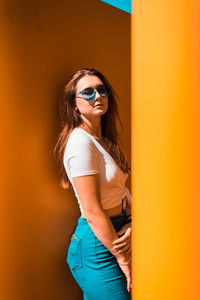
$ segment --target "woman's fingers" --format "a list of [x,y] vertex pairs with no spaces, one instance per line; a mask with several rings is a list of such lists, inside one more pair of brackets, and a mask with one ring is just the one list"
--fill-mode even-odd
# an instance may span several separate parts
[[126,239],[123,243],[122,241],[121,243],[114,246],[113,248],[117,250],[127,246],[128,245],[132,244],[131,243],[131,239],[130,238]]
[[127,288],[128,292],[130,292],[132,288],[132,281],[131,276],[127,281]]
[[127,289],[130,293],[130,291],[132,287],[132,283],[131,268],[131,264],[127,265],[121,265],[119,261],[119,265],[122,270],[124,273],[126,277],[127,283]]
[[125,237],[127,238],[124,238],[118,242],[119,243],[114,244],[113,248],[116,249],[123,246],[127,246],[125,245],[129,242],[130,238],[129,237]]
[[131,253],[131,245],[129,249],[127,249],[127,254],[130,255]]
[[127,246],[130,247],[131,243],[131,236],[129,235],[125,236],[124,236],[122,240],[122,238],[115,240],[116,242],[113,247],[114,249],[118,250],[122,248],[127,247]]
[[124,247],[123,247],[116,251],[118,251],[118,253],[120,253],[124,251],[130,252],[131,248],[131,244],[130,243],[128,244]]
[[128,227],[122,237],[119,238],[114,241],[113,244],[114,246],[112,247],[118,251],[118,253],[120,253],[124,251],[129,251],[130,253],[131,243],[131,229],[132,228]]
[[[131,227],[124,228],[124,227],[120,230],[122,231],[119,231],[116,233],[119,235],[123,234],[123,235],[114,241],[113,244],[117,243],[122,240],[125,238],[123,237],[126,237],[130,235],[131,235]],[[122,229],[123,229],[123,233],[122,230]],[[125,233],[124,231],[125,229]]]
[[131,230],[131,223],[127,223],[129,224],[126,224],[117,232],[119,236],[120,235],[124,234],[127,230],[129,227]]
[[128,292],[130,292],[132,287],[131,280],[131,279],[130,277],[127,281],[127,288]]
[[123,251],[129,249],[131,246],[131,242],[129,239],[129,241],[118,245],[114,247],[113,248],[117,250],[119,252],[121,249]]
[[121,243],[125,242],[130,239],[131,235],[131,233],[129,229],[127,229],[127,230],[123,236],[117,239],[113,242],[113,245],[121,244]]
[[131,252],[131,243],[128,244],[124,247],[123,247],[116,251],[118,251],[118,253],[120,253],[124,251],[129,252],[127,253]]

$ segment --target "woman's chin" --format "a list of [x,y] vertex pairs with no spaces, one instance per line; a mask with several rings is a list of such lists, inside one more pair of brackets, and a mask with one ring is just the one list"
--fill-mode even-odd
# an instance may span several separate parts
[[98,107],[94,107],[95,114],[96,113],[103,114],[108,110],[103,106],[96,106]]

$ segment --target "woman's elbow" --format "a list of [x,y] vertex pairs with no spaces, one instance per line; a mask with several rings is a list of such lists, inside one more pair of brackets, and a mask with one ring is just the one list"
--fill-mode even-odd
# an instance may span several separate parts
[[84,211],[85,217],[87,219],[88,223],[94,223],[97,218],[104,215],[104,212],[102,208],[100,207],[96,208],[90,208]]

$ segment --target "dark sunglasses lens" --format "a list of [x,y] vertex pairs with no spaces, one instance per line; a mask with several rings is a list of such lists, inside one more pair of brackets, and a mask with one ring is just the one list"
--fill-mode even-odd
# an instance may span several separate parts
[[87,88],[82,91],[82,95],[85,99],[89,99],[93,96],[94,92],[94,89],[92,88]]
[[105,97],[109,96],[109,90],[107,89],[103,86],[102,86],[98,88],[97,89],[98,93],[103,97]]

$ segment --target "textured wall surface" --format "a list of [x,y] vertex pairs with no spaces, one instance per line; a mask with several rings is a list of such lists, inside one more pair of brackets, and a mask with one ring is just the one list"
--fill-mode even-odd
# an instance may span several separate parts
[[[65,191],[61,188],[53,157],[53,150],[59,130],[58,100],[64,83],[71,74],[81,67],[93,67],[100,70],[110,81],[118,95],[119,110],[124,129],[122,139],[130,161],[130,54],[130,14],[126,13],[99,0],[75,1],[22,1],[0,1],[0,26],[1,46],[0,50],[1,102],[0,118],[1,148],[1,213],[0,217],[1,227],[1,251],[0,260],[1,266],[0,291],[2,300],[44,300],[81,299],[81,292],[72,277],[68,268],[65,264],[70,235],[73,231],[80,213],[73,191]],[[126,184],[130,187],[130,177]]]

